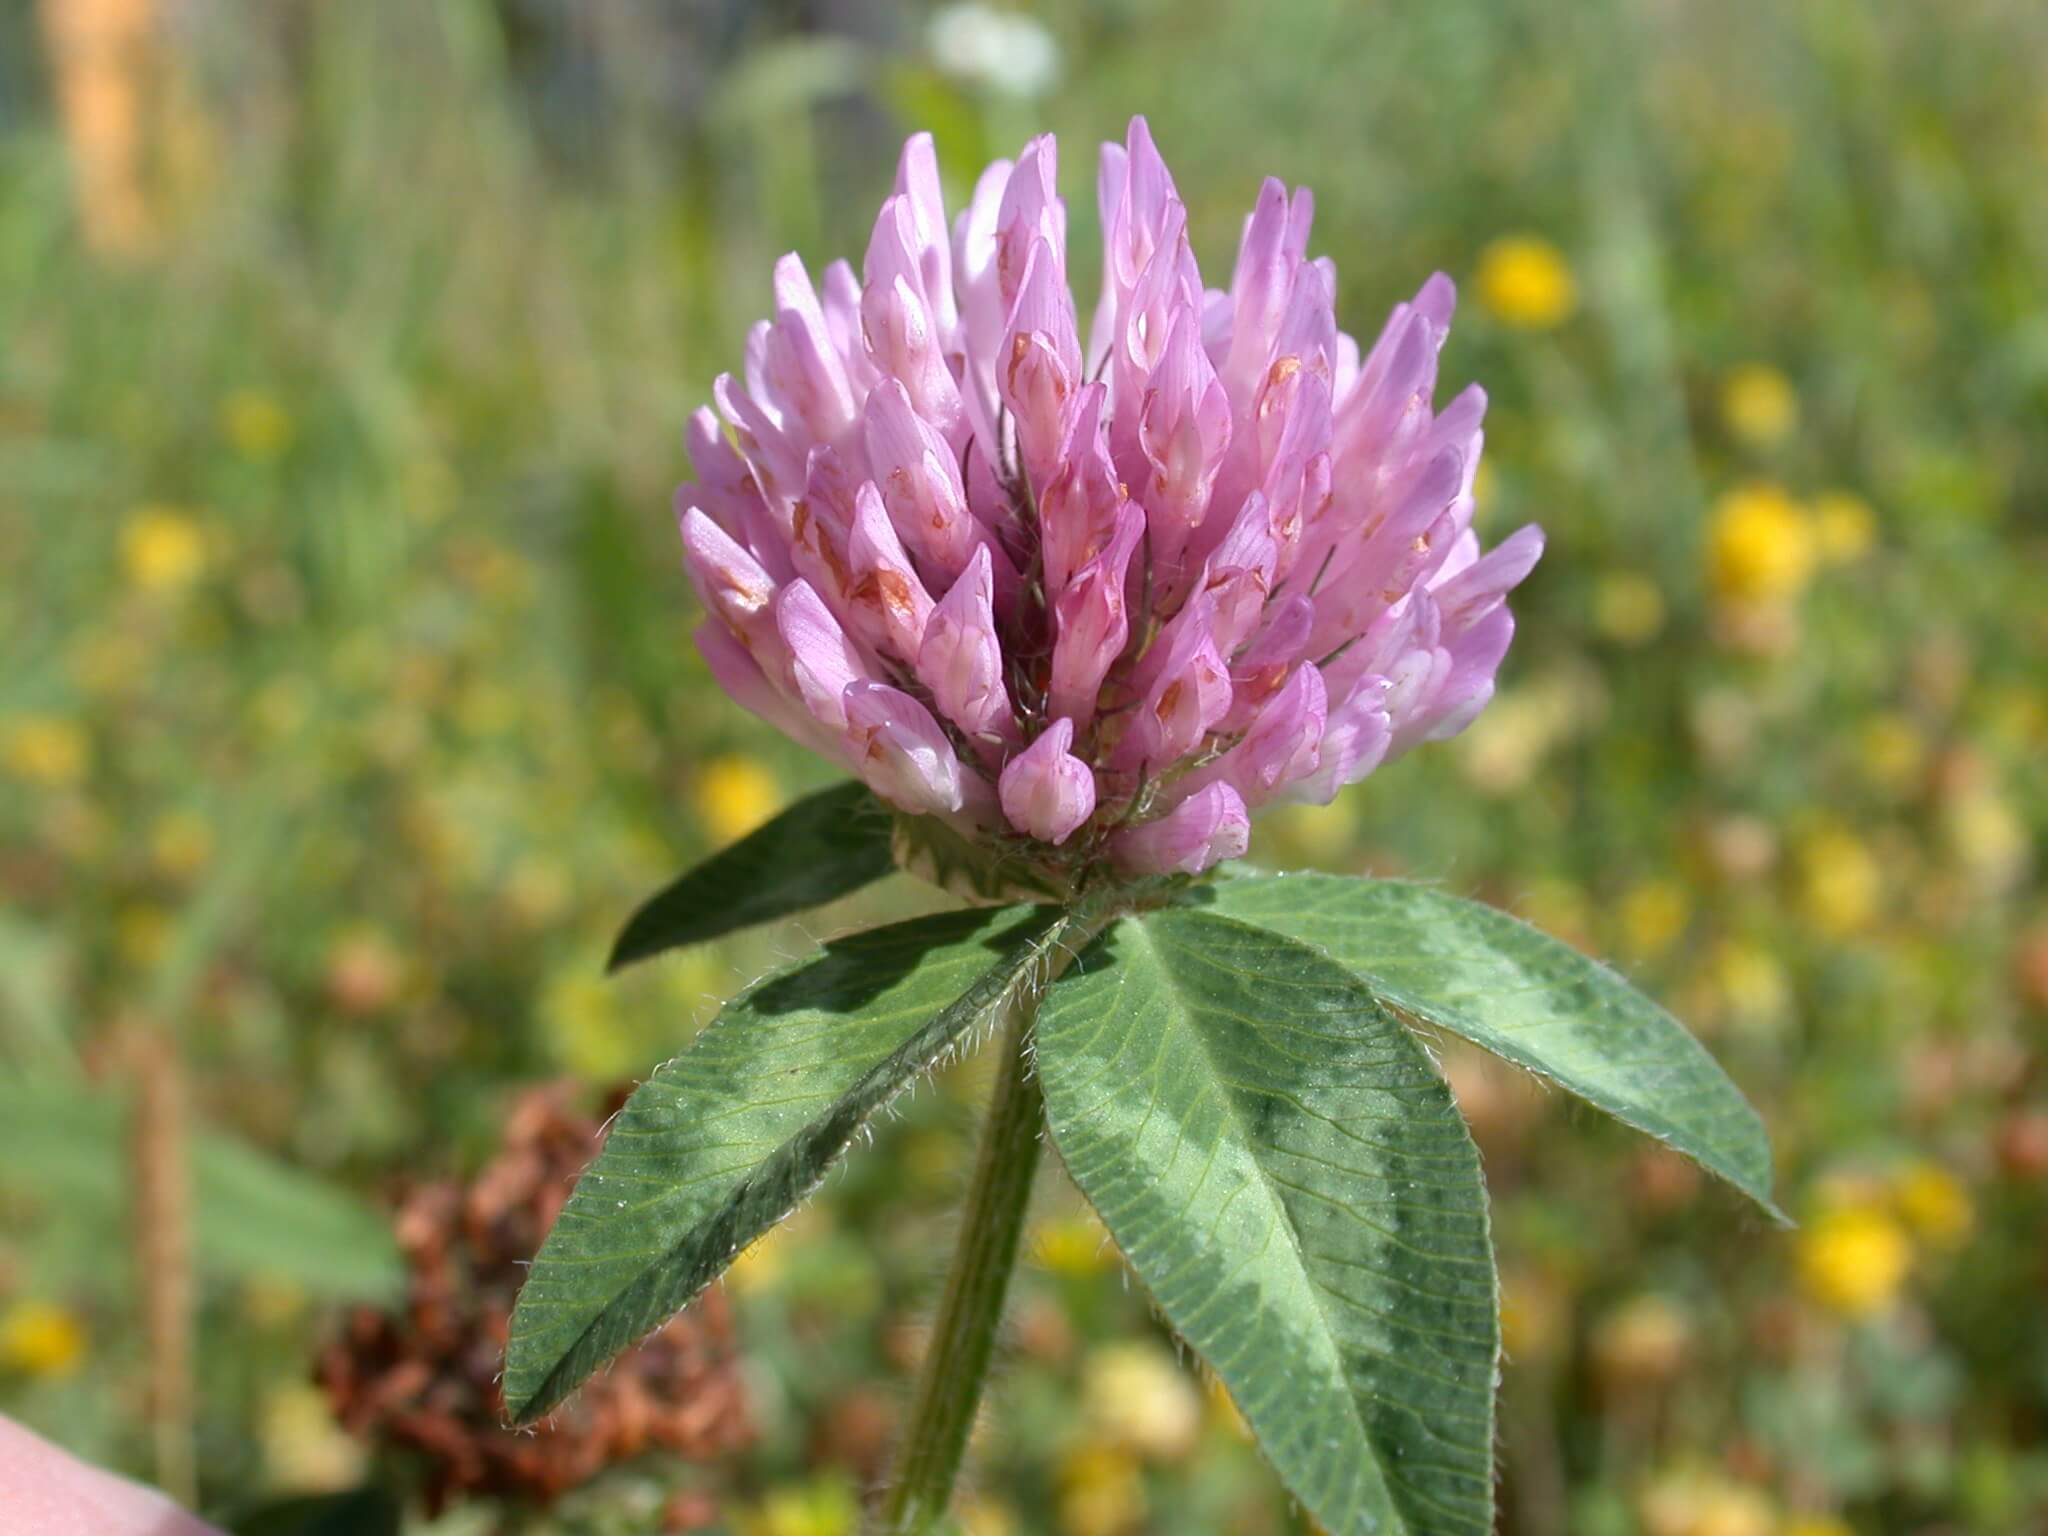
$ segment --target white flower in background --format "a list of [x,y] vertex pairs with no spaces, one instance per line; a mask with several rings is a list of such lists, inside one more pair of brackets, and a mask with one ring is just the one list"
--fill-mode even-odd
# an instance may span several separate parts
[[939,69],[972,85],[1021,98],[1038,97],[1058,80],[1062,63],[1058,44],[1044,24],[1029,16],[968,0],[938,9],[928,25],[927,46]]

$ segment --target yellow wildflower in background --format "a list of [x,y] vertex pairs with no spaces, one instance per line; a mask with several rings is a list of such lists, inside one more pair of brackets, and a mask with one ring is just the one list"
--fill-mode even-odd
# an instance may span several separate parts
[[1557,247],[1538,236],[1521,234],[1497,238],[1482,251],[1477,276],[1479,301],[1504,324],[1519,329],[1551,329],[1563,322],[1577,306],[1577,287],[1571,268]]
[[168,946],[172,929],[171,918],[162,907],[149,903],[134,903],[121,908],[115,916],[115,947],[125,963],[136,972],[148,971],[158,963]]
[[731,842],[758,828],[776,814],[786,802],[783,790],[773,773],[757,759],[734,754],[717,757],[704,764],[694,786],[694,809],[709,834],[719,842]]
[[166,595],[186,588],[203,573],[207,555],[205,535],[199,523],[183,511],[163,506],[144,506],[132,514],[122,526],[120,541],[121,563],[130,585],[149,595]]
[[1499,1278],[1501,1340],[1504,1353],[1511,1361],[1526,1364],[1555,1357],[1570,1340],[1571,1332],[1570,1300],[1561,1284],[1542,1271],[1524,1267],[1504,1269]]
[[365,1457],[361,1444],[340,1426],[325,1391],[310,1383],[288,1383],[272,1388],[263,1399],[257,1433],[265,1471],[271,1486],[303,1493],[335,1492],[354,1486],[362,1476]]
[[1955,1176],[1937,1164],[1923,1161],[1912,1164],[1900,1173],[1893,1184],[1893,1202],[1913,1232],[1929,1245],[1939,1248],[1954,1248],[1966,1241],[1975,1226],[1975,1208],[1967,1191]]
[[736,1255],[723,1273],[723,1284],[740,1295],[758,1294],[772,1289],[781,1276],[785,1265],[786,1254],[783,1243],[777,1239],[781,1227],[771,1229]]
[[258,391],[245,389],[232,392],[221,402],[220,415],[222,432],[232,448],[243,458],[255,463],[273,463],[289,448],[295,434],[292,418],[282,405],[271,397]]
[[556,974],[544,987],[539,1005],[543,1035],[551,1057],[564,1069],[583,1081],[601,1083],[618,1080],[646,1067],[641,1057],[643,1042],[619,1002],[618,989],[608,984],[603,975],[585,965],[575,965]]
[[1928,749],[1924,735],[1908,718],[1896,713],[1880,713],[1866,721],[1858,735],[1858,758],[1865,774],[1874,785],[1894,795],[1905,794],[1911,790],[1924,772]]
[[73,1375],[84,1358],[88,1339],[82,1322],[75,1313],[59,1304],[22,1299],[0,1314],[0,1370],[26,1376],[49,1379]]
[[23,782],[49,788],[67,788],[77,785],[89,771],[91,760],[91,740],[79,724],[63,717],[44,715],[21,716],[0,726],[0,760],[9,775]]
[[1810,581],[1817,556],[1813,531],[1807,514],[1782,487],[1770,482],[1750,482],[1731,489],[1718,499],[1711,514],[1708,547],[1709,581],[1715,594],[1724,599],[1747,603],[1786,602],[1799,596]]
[[1942,802],[1940,819],[1944,842],[1961,870],[1983,889],[2003,892],[2018,884],[2032,859],[2032,834],[2018,810],[1994,785],[1986,783],[1970,785]]
[[1688,1472],[1661,1477],[1644,1492],[1640,1510],[1645,1536],[1776,1536],[1778,1522],[1773,1504],[1761,1490],[1716,1475]]
[[1059,1473],[1058,1522],[1063,1536],[1120,1536],[1139,1529],[1145,1517],[1147,1501],[1139,1465],[1126,1451],[1098,1444],[1080,1447],[1065,1457]]
[[962,1536],[1015,1536],[1020,1528],[1015,1517],[1008,1507],[988,1497],[969,1494],[963,1498],[957,1512],[957,1520]]
[[1510,793],[1529,782],[1553,750],[1599,722],[1607,705],[1597,673],[1560,666],[1497,697],[1492,707],[1458,741],[1455,749],[1461,775],[1479,791],[1497,795]]
[[1796,1258],[1803,1289],[1816,1303],[1849,1319],[1867,1318],[1887,1308],[1902,1289],[1912,1264],[1912,1247],[1906,1232],[1888,1214],[1872,1205],[1846,1205],[1827,1211],[1802,1231]]
[[1791,989],[1783,967],[1775,955],[1759,944],[1737,939],[1725,940],[1715,951],[1711,966],[1713,988],[1731,1023],[1751,1029],[1767,1031],[1784,1022],[1791,1005]]
[[1090,1356],[1083,1371],[1082,1402],[1091,1430],[1104,1443],[1123,1446],[1153,1461],[1179,1460],[1193,1449],[1203,1418],[1202,1394],[1165,1348],[1147,1341],[1104,1345]]
[[1635,1297],[1606,1314],[1595,1330],[1590,1344],[1594,1363],[1601,1378],[1611,1387],[1656,1386],[1670,1383],[1681,1373],[1694,1346],[1694,1327],[1687,1313],[1668,1298],[1652,1294]]
[[1210,1421],[1218,1425],[1234,1438],[1246,1444],[1252,1444],[1254,1439],[1249,1426],[1221,1378],[1212,1375],[1207,1380],[1204,1388],[1205,1400]]
[[150,828],[149,842],[151,862],[160,874],[179,880],[190,878],[209,863],[214,847],[212,831],[205,819],[190,811],[174,811],[159,817]]
[[852,1489],[840,1478],[827,1476],[801,1487],[779,1489],[768,1494],[756,1512],[742,1519],[740,1528],[745,1536],[853,1536],[859,1522],[859,1504]]
[[1857,1536],[1852,1527],[1846,1522],[1838,1518],[1829,1516],[1807,1516],[1794,1518],[1783,1526],[1780,1536]]
[[1830,938],[1845,937],[1867,928],[1878,912],[1882,898],[1883,874],[1875,856],[1864,843],[1843,828],[1831,827],[1814,832],[1803,841],[1799,851],[1799,905],[1802,916],[1815,930]]
[[1732,435],[1758,446],[1771,446],[1787,438],[1798,425],[1799,399],[1791,383],[1783,373],[1768,364],[1750,363],[1731,369],[1723,383],[1720,400],[1722,417]]
[[1083,1277],[1099,1273],[1114,1266],[1116,1258],[1105,1229],[1090,1212],[1042,1221],[1034,1229],[1029,1249],[1039,1265],[1056,1274]]
[[1684,887],[1674,880],[1660,878],[1643,881],[1626,892],[1620,906],[1621,927],[1629,947],[1636,955],[1655,956],[1669,947],[1683,931],[1690,914],[1690,900]]
[[1816,496],[1812,502],[1814,533],[1820,557],[1829,564],[1844,564],[1855,560],[1869,551],[1876,539],[1876,516],[1868,503],[1854,494],[1843,491],[1828,491]]
[[1620,571],[1603,574],[1595,588],[1593,605],[1594,625],[1602,635],[1621,644],[1633,646],[1646,643],[1663,630],[1666,617],[1666,603],[1661,590],[1651,578],[1640,573]]
[[789,1257],[831,1230],[831,1218],[827,1209],[814,1203],[803,1207],[789,1218],[769,1229],[739,1253],[724,1272],[724,1283],[741,1295],[756,1294],[773,1289],[786,1273]]

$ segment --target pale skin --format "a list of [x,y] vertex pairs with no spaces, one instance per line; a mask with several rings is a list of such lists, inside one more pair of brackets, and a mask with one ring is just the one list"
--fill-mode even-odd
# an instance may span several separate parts
[[222,1536],[216,1529],[179,1509],[161,1493],[84,1463],[13,1420],[0,1415],[0,1490],[4,1490],[5,1530],[12,1536]]

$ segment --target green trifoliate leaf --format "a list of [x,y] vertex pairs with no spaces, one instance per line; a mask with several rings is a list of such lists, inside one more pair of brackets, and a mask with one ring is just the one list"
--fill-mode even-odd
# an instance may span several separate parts
[[1423,1532],[1484,1536],[1492,1530],[1493,1391],[1498,1351],[1498,1309],[1483,1187],[1476,1153],[1449,1093],[1416,1040],[1349,972],[1316,950],[1266,930],[1182,907],[1122,920],[1078,960],[1039,1014],[1037,1060],[1052,1134],[1069,1170],[1172,1325],[1220,1377],[1288,1488],[1333,1536]]
[[1761,1121],[1713,1058],[1673,1017],[1607,968],[1501,911],[1412,883],[1305,874],[1228,881],[1191,895],[1210,910],[1296,938],[1323,951],[1354,972],[1384,1003],[1465,1038],[1551,1080],[1699,1162],[1743,1191],[1776,1219],[1785,1219],[1772,1200],[1772,1156]]
[[730,1003],[681,1056],[659,1068],[625,1105],[537,1257],[511,1321],[504,1386],[508,1412],[522,1423],[544,1414],[615,1354],[663,1322],[814,1189],[872,1114],[966,1038],[995,1025],[1014,1001],[1040,985],[1046,963],[1074,919],[1051,908],[1013,907],[940,914],[838,939],[809,959],[768,976]]
[[633,915],[615,943],[609,964],[612,971],[673,948],[704,942],[724,934],[803,911],[858,890],[892,871],[892,814],[860,783],[850,782],[809,795],[760,828],[689,871],[647,901]]

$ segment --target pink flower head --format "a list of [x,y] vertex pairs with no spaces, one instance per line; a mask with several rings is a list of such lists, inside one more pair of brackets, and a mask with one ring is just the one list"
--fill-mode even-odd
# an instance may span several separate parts
[[1104,863],[1128,874],[1193,873],[1244,851],[1250,810],[1281,799],[1324,801],[1414,744],[1455,734],[1485,705],[1513,629],[1505,599],[1540,557],[1543,534],[1531,525],[1484,553],[1471,527],[1485,395],[1474,387],[1437,412],[1432,397],[1455,294],[1435,275],[1365,349],[1335,327],[1335,264],[1308,254],[1313,199],[1269,180],[1247,220],[1228,284],[1205,289],[1175,184],[1140,118],[1123,143],[1102,148],[1098,195],[1105,263],[1085,349],[1066,261],[1067,216],[1050,135],[986,170],[949,231],[930,137],[910,139],[858,274],[836,262],[818,287],[793,255],[775,267],[774,316],[751,333],[741,377],[723,376],[687,434],[699,479],[677,494],[687,564],[708,616],[697,637],[716,678],[744,706],[849,767],[902,814],[937,816],[973,841],[1056,874]]

